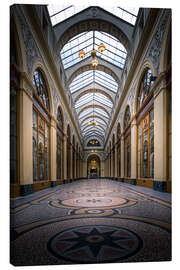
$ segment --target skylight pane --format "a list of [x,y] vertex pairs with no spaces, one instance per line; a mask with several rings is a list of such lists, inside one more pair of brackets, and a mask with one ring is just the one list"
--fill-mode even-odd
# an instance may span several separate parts
[[109,117],[107,113],[103,110],[98,108],[93,109],[96,111],[94,112],[98,112],[103,115],[107,117]]
[[[85,32],[78,35],[74,37],[66,44],[65,45],[61,51],[61,56],[64,66],[65,69],[68,68],[73,65],[80,62],[89,57],[91,52],[93,48],[93,31],[89,31],[91,32]],[[94,31],[95,39],[95,48],[97,51],[97,56],[98,56],[111,63],[119,67],[123,68],[127,54],[125,49],[123,45],[120,43],[118,39],[106,33],[102,32]],[[105,44],[106,48],[106,50],[102,53],[101,54],[98,50],[98,45],[103,42]],[[86,54],[86,55],[84,59],[79,58],[78,53],[80,50],[84,50]],[[65,62],[66,57],[68,57],[68,63],[67,61]],[[123,56],[124,60],[120,58]]]
[[66,19],[76,14],[89,6],[86,5],[81,6],[67,5],[68,6],[63,5],[59,6],[55,5],[48,5],[48,10],[51,17],[51,18],[52,25],[54,25],[61,22]]

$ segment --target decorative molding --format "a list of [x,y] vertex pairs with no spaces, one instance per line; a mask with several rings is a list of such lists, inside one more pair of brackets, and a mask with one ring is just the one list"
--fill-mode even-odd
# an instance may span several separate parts
[[96,17],[98,15],[99,11],[97,7],[92,7],[89,11],[89,15],[93,17]]
[[162,43],[165,30],[165,28],[169,14],[169,10],[165,9],[163,14],[160,20],[160,22],[156,31],[155,35],[154,35],[152,40],[148,51],[145,58],[149,58],[152,62],[156,70],[156,72],[158,72],[160,61],[160,56]]
[[[89,65],[85,65],[77,69],[69,78],[67,83],[69,84],[67,85],[70,85],[74,78],[81,74],[82,73],[86,71],[93,70],[94,70],[94,69],[91,64],[87,64]],[[99,64],[96,69],[97,70],[102,71],[108,74],[113,77],[113,79],[117,82],[118,86],[120,85],[120,81],[116,74],[109,68],[101,64]]]
[[[80,21],[74,25],[68,28],[59,38],[59,40],[57,46],[57,51],[60,51],[67,42],[73,37],[83,32],[96,30],[98,31],[102,31],[106,32],[111,35],[116,37],[124,46],[129,54],[131,54],[131,52],[130,47],[131,49],[130,43],[128,39],[124,33],[116,26],[109,22],[97,19],[92,18],[91,21],[88,17],[87,20],[88,21]],[[95,8],[93,11],[93,12],[95,16],[92,17],[96,17],[99,14],[95,12]],[[89,11],[92,12],[92,11],[93,10]]]
[[31,76],[33,66],[36,61],[42,61],[42,58],[38,48],[32,35],[30,31],[24,16],[23,12],[22,12],[19,7],[17,10],[18,17],[20,24],[22,32],[24,42],[25,46],[25,50],[27,61],[27,66],[29,75]]

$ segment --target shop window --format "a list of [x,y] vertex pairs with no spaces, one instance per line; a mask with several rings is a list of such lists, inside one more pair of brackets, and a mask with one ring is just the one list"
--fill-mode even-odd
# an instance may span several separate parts
[[33,83],[35,88],[35,92],[33,98],[33,180],[36,181],[48,180],[49,178],[49,128],[50,124],[49,109],[49,102],[46,84],[41,72],[38,68],[34,73]]

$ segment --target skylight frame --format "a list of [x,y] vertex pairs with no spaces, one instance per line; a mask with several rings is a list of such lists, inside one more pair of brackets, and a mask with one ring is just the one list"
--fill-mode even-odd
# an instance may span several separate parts
[[[93,48],[93,32],[94,32],[95,37],[94,42],[94,47],[96,51],[97,57],[99,57],[106,61],[107,61],[111,64],[121,68],[123,68],[127,57],[127,52],[125,48],[121,42],[116,38],[106,33],[101,31],[90,31],[88,32],[86,31],[69,40],[63,47],[60,53],[63,64],[65,69],[67,69],[76,64],[88,58]],[[104,53],[100,53],[98,50],[98,46],[100,43],[104,43],[107,47]],[[87,53],[84,59],[79,58],[78,53],[79,50],[83,50]],[[76,45],[71,45],[74,41],[75,39],[77,43]],[[70,51],[73,53],[66,55],[68,56],[63,56]],[[73,51],[77,46],[78,50]],[[83,46],[79,46],[83,44],[85,45]],[[116,41],[116,45],[115,47],[115,43]]]
[[[92,129],[92,126],[88,126],[88,125],[83,129],[82,130],[82,134],[84,132]],[[93,126],[93,128],[96,128],[102,130],[104,132],[105,132],[104,128],[100,125],[96,125],[98,126]]]
[[[95,117],[94,118],[94,119],[98,119],[102,121],[106,124],[106,128],[108,125],[108,120],[107,123],[105,119],[101,117],[102,118],[98,118],[101,116],[95,114],[93,115],[89,115],[91,116],[87,115],[90,116],[86,119],[87,120],[83,120],[86,118],[82,119],[80,120],[82,121],[79,121],[81,127],[82,123],[84,124],[84,122],[87,121],[92,118]],[[92,117],[90,118],[88,118],[90,117]]]
[[[57,25],[57,24],[62,22],[70,17],[75,15],[80,12],[89,7],[88,5],[77,6],[73,5],[69,6],[61,5],[63,6],[54,5],[50,5],[52,4],[48,5],[48,9],[51,20],[53,26]],[[139,8],[138,10],[138,8],[123,8],[116,6],[117,7],[99,6],[101,8],[105,10],[115,16],[125,21],[133,26],[135,25],[136,20]],[[73,8],[74,9],[70,16],[67,16],[67,11],[69,8]],[[63,14],[62,13],[64,9],[64,15],[63,19],[58,18],[59,13]],[[59,9],[55,11],[54,12],[54,8]],[[132,9],[133,9],[133,13],[132,10]],[[120,12],[121,10],[121,14]],[[125,17],[124,15],[125,13]],[[128,13],[128,17],[127,15]]]
[[94,129],[90,130],[92,131],[88,131],[84,133],[83,134],[85,138],[88,134],[92,135],[93,134],[97,134],[103,138],[105,138],[104,134]]
[[[78,75],[69,85],[70,91],[72,94],[78,91],[83,88],[92,83],[96,83],[105,88],[113,92],[113,93],[117,93],[118,89],[118,84],[112,76],[102,71],[96,70],[88,70]],[[81,75],[84,74],[84,76]]]

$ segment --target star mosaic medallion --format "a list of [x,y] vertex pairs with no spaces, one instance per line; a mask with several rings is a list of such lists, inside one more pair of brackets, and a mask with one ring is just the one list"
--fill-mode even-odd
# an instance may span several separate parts
[[115,261],[120,260],[133,255],[141,248],[142,244],[141,239],[134,233],[126,229],[110,226],[106,226],[96,225],[95,227],[89,226],[78,227],[58,234],[53,237],[48,244],[49,249],[55,256],[63,258],[69,260],[73,262],[82,262],[86,263]]

